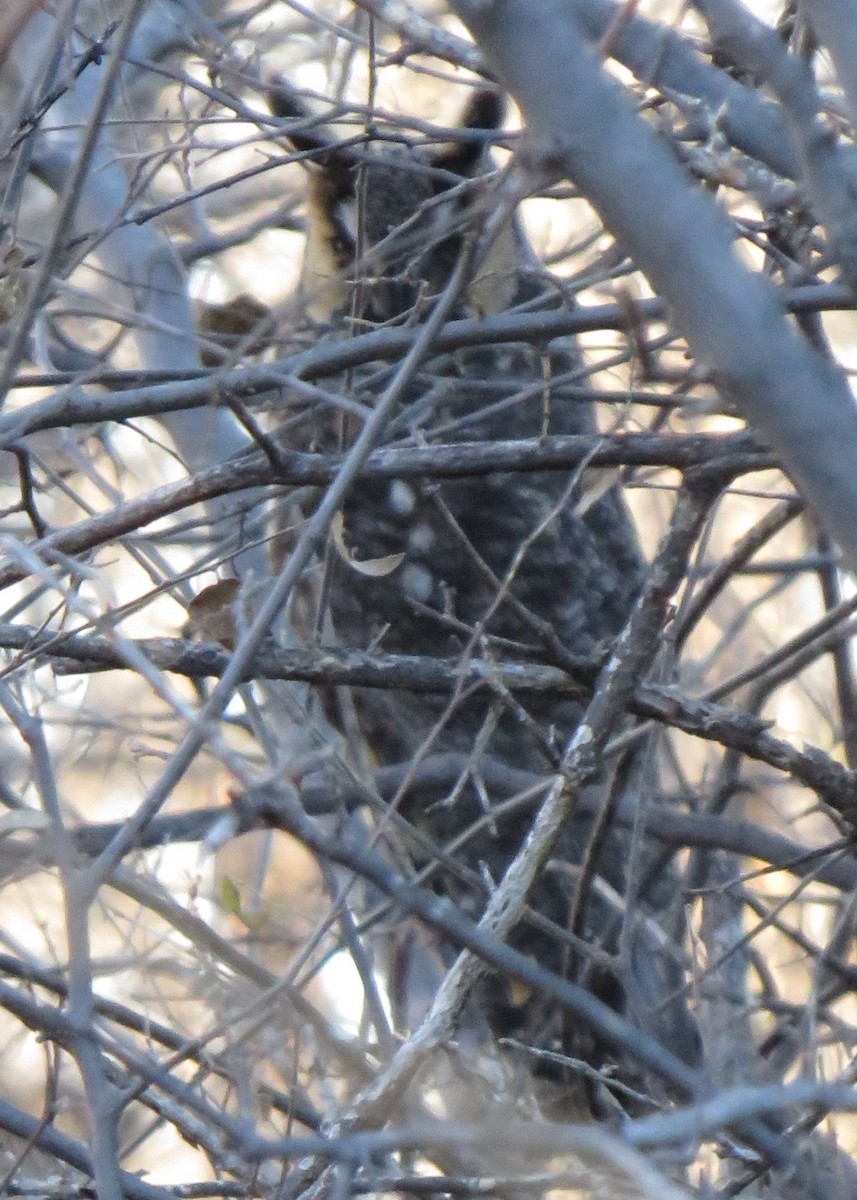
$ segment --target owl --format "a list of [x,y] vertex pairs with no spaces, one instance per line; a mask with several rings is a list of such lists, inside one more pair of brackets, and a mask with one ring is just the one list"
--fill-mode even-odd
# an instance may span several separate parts
[[[574,656],[593,658],[607,651],[630,615],[646,569],[633,521],[616,481],[587,471],[535,470],[446,479],[358,479],[347,494],[309,628],[317,638],[354,650],[428,656],[455,666],[475,656],[489,664],[507,659],[549,661],[557,647]],[[494,166],[491,149],[504,115],[502,99],[493,89],[475,89],[457,128],[415,144],[331,131],[287,84],[270,89],[269,104],[307,172],[307,235],[300,289],[301,311],[320,337],[341,338],[369,330],[419,328],[470,246],[471,270],[455,299],[451,317],[481,317],[495,312],[573,313],[574,301],[538,262],[514,213],[495,223],[491,245],[480,245],[479,234],[509,182]],[[584,711],[580,696],[511,695],[491,680],[490,668],[483,686],[452,686],[448,694],[357,689],[325,695],[328,719],[374,765],[422,763],[430,756],[448,756],[462,767],[456,785],[433,795],[416,788],[399,797],[398,814],[420,835],[404,848],[432,886],[475,918],[527,836],[535,811],[489,783],[512,769],[544,774],[557,764]],[[511,943],[559,974],[579,977],[611,1003],[693,1060],[698,1039],[683,997],[684,968],[655,922],[680,896],[675,870],[644,852],[639,909],[630,919],[623,911],[629,849],[627,834],[611,833],[601,853],[580,941],[569,929],[570,902],[590,831],[579,817],[565,829],[529,897],[530,915],[512,933]],[[427,356],[408,383],[386,428],[386,445],[410,446],[597,434],[595,393],[587,389],[580,350],[571,336],[542,342],[475,345]],[[472,999],[494,1036],[537,1051],[580,1053],[580,1046],[549,1001],[494,978]],[[290,449],[346,450],[360,427],[353,413],[371,409],[398,365],[373,361],[338,382],[344,402],[313,405],[284,429]],[[633,758],[622,775],[633,788]]]

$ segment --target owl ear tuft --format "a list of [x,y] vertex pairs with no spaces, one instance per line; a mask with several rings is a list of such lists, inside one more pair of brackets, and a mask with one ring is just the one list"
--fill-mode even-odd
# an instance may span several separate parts
[[432,165],[436,168],[467,179],[479,173],[484,166],[487,153],[493,136],[502,125],[506,110],[505,98],[496,89],[478,88],[471,96],[462,112],[458,125],[463,134],[478,135],[482,136],[464,136],[451,142],[432,155]]
[[281,77],[271,77],[265,90],[265,98],[272,115],[289,123],[283,130],[283,135],[298,153],[306,156],[307,163],[338,175],[340,190],[346,186],[345,181],[360,161],[351,146],[343,146],[330,131],[329,124],[336,116],[328,113],[323,116],[313,112],[300,92]]

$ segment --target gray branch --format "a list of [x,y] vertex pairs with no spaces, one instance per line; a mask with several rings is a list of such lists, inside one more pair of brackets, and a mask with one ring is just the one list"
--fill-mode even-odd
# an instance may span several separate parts
[[841,545],[849,564],[857,565],[857,483],[852,466],[857,459],[857,410],[843,374],[813,351],[789,325],[772,287],[735,258],[729,223],[710,198],[692,189],[669,151],[652,133],[618,85],[606,75],[589,47],[574,5],[564,0],[547,0],[535,7],[524,0],[453,0],[453,6],[524,111],[537,160],[573,180],[596,208],[607,226],[670,306],[696,357],[712,371],[720,388],[768,441],[811,505]]

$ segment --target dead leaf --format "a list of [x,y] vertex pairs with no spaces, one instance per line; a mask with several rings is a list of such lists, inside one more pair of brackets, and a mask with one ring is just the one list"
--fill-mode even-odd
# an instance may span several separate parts
[[405,553],[396,553],[376,558],[363,560],[357,560],[346,546],[344,539],[344,517],[340,510],[335,515],[330,525],[331,536],[335,547],[344,561],[358,573],[367,577],[380,578],[393,573],[402,563],[405,557]]
[[240,591],[240,581],[231,578],[222,580],[205,588],[191,600],[188,606],[189,619],[194,633],[206,639],[217,642],[229,650],[234,649],[237,639],[237,624],[234,605]]
[[584,473],[582,494],[575,504],[575,513],[582,518],[592,507],[597,502],[621,481],[621,470],[617,468],[590,468]]

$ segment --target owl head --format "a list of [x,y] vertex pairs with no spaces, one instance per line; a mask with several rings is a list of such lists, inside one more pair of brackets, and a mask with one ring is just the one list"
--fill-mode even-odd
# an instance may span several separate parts
[[[372,140],[335,137],[327,124],[312,116],[300,94],[282,81],[270,86],[267,99],[274,115],[284,120],[283,132],[308,172],[307,237],[300,289],[310,318],[325,323],[346,315],[375,325],[418,318],[421,306],[442,291],[457,260],[464,232],[480,217],[480,182],[492,167],[490,147],[503,120],[504,102],[497,92],[483,87],[473,93],[451,138],[433,146],[378,136]],[[513,300],[519,274],[518,232],[512,222],[496,239],[466,291],[466,303],[473,312],[499,311]]]

